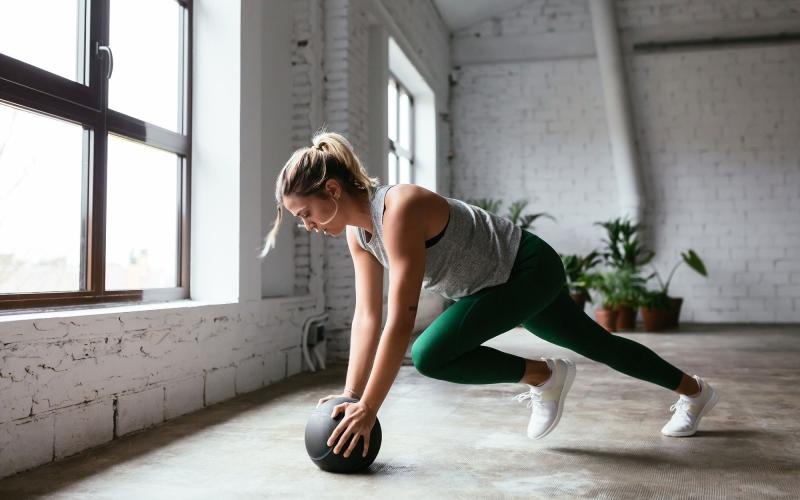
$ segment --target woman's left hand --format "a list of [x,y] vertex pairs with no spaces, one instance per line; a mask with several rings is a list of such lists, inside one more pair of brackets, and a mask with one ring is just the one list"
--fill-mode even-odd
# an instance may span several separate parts
[[343,403],[334,407],[331,417],[335,418],[340,412],[344,411],[344,416],[327,441],[327,445],[332,446],[335,444],[333,451],[336,455],[341,452],[345,445],[350,443],[344,453],[344,457],[348,458],[357,445],[359,437],[364,440],[364,444],[363,457],[368,454],[370,434],[377,417],[377,412],[372,410],[364,402],[360,401],[355,403]]

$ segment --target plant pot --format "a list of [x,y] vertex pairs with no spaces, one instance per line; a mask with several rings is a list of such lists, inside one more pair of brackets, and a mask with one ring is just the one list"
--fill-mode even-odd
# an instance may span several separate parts
[[667,318],[665,328],[678,328],[679,324],[679,319],[681,307],[683,302],[683,298],[669,297],[670,303],[669,313]]
[[605,329],[610,332],[616,331],[617,314],[618,314],[616,309],[595,309],[596,322]]
[[665,329],[671,313],[671,309],[653,309],[642,307],[641,310],[645,331],[650,332],[657,332]]
[[578,306],[582,310],[584,310],[587,299],[587,295],[583,291],[578,293],[570,293],[570,296],[572,299]]
[[635,326],[638,309],[624,305],[617,306],[616,330],[633,330]]

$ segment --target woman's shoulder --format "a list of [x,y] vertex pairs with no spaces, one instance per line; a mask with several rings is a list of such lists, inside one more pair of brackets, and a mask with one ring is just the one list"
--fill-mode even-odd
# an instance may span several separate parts
[[412,204],[425,203],[435,199],[444,199],[442,196],[421,186],[413,184],[397,184],[391,186],[386,193],[385,198],[385,203],[387,208],[393,204],[405,205],[410,203]]
[[427,238],[439,233],[449,220],[450,208],[447,198],[418,185],[408,184],[399,184],[392,187],[387,193],[385,203],[384,221],[413,220],[415,224],[421,227],[423,235]]

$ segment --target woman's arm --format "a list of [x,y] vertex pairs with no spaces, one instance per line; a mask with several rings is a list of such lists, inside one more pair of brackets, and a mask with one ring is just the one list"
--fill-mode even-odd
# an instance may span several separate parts
[[345,416],[329,438],[328,446],[335,444],[334,453],[339,453],[346,444],[350,443],[344,454],[346,458],[355,447],[360,437],[364,439],[364,456],[368,452],[370,432],[377,416],[377,412],[387,395],[400,367],[409,343],[415,320],[425,267],[425,245],[424,228],[422,223],[424,207],[414,201],[413,191],[407,195],[398,192],[393,198],[392,208],[384,213],[384,244],[388,255],[390,284],[388,317],[378,347],[373,367],[364,394],[358,403],[338,405],[333,412],[334,417],[341,410],[345,410]]
[[363,394],[370,374],[379,340],[383,306],[383,267],[372,255],[361,247],[357,240],[356,228],[347,227],[347,242],[353,259],[355,274],[356,305],[351,330],[350,351],[345,389],[345,394],[355,398],[360,398]]
[[416,214],[414,204],[410,198],[395,197],[392,210],[387,210],[384,216],[384,242],[389,260],[389,293],[387,318],[378,348],[372,374],[361,400],[376,413],[383,402],[398,372],[408,347],[415,321],[425,266],[426,251],[425,246],[424,229],[420,223],[421,214]]

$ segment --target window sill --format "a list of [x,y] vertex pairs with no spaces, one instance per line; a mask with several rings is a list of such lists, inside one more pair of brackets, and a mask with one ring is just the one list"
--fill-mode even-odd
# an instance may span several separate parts
[[78,306],[26,311],[12,311],[8,313],[0,313],[0,323],[18,321],[35,320],[99,315],[161,310],[185,309],[186,308],[228,304],[216,302],[207,302],[187,299],[175,301],[156,303],[118,304],[83,306]]
[[[221,302],[186,299],[174,301],[155,303],[136,303],[65,307],[41,310],[21,311],[10,311],[4,314],[0,311],[0,324],[18,321],[24,321],[98,315],[143,312],[184,309],[200,307],[235,305],[240,302]],[[265,305],[274,304],[289,304],[311,302],[316,300],[315,295],[310,295],[261,298],[260,302]]]

